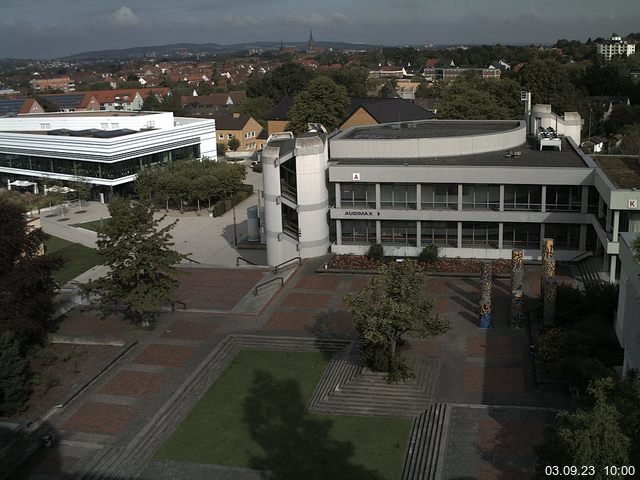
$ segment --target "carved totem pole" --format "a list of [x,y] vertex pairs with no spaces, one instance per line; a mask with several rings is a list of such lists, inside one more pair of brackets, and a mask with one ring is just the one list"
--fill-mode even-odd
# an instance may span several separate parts
[[555,319],[556,297],[557,286],[555,276],[555,261],[553,253],[553,239],[545,238],[543,244],[541,274],[541,293],[543,301],[543,321],[545,325],[553,324]]
[[480,304],[480,328],[490,328],[492,319],[491,306],[492,269],[491,262],[483,262],[481,265],[481,286],[480,291],[481,295]]
[[523,257],[524,253],[523,250],[512,250],[511,281],[512,281],[511,296],[511,327],[517,329],[523,328],[522,327],[524,316],[524,298],[523,294],[524,274],[525,276]]

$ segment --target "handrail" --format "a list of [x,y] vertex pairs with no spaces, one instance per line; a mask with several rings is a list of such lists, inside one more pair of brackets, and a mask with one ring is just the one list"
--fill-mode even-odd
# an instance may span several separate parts
[[236,259],[236,266],[239,266],[240,259],[248,264],[253,265],[257,265],[257,264],[251,261],[244,258],[245,257],[238,256]]
[[284,281],[283,277],[276,277],[272,279],[265,282],[254,287],[254,295],[258,296],[257,295],[258,289],[269,284],[279,280],[281,284],[280,286],[283,287],[284,283]]
[[282,267],[291,262],[297,260],[301,265],[301,257],[299,256],[297,256],[283,262],[274,267],[274,273],[278,273],[278,269],[281,267]]
[[589,251],[584,252],[574,257],[569,260],[569,263],[576,263],[592,256],[593,256],[593,251],[589,250]]
[[200,264],[202,263],[198,261],[192,259],[187,256],[184,257],[184,258],[189,261],[193,263]]

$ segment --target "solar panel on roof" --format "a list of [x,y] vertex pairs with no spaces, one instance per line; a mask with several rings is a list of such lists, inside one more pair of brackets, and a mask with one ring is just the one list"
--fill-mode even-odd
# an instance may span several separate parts
[[84,98],[84,94],[70,94],[66,95],[60,95],[50,96],[44,95],[43,97],[58,106],[59,109],[67,109],[76,108],[80,106]]
[[18,113],[22,107],[24,103],[25,99],[23,98],[19,98],[17,99],[6,99],[0,100],[0,113]]

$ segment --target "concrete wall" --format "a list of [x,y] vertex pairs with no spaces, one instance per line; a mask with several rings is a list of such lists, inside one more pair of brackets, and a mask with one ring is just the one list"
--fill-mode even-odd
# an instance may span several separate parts
[[624,350],[624,371],[634,368],[640,369],[640,326],[640,265],[634,257],[633,241],[640,237],[636,234],[625,233],[621,235],[620,249],[621,275],[620,274],[618,309],[615,321],[615,329],[621,346]]
[[575,143],[580,145],[581,141],[581,129],[583,121],[578,112],[565,112],[563,117],[552,112],[551,105],[547,104],[537,104],[532,107],[532,124],[533,134],[537,133],[538,127],[547,128],[551,127],[559,133],[572,138]]
[[81,130],[94,128],[103,130],[118,129],[128,129],[139,130],[148,127],[149,122],[153,122],[153,128],[172,128],[174,124],[174,118],[172,112],[149,112],[134,115],[128,114],[120,115],[116,112],[112,113],[99,112],[95,113],[72,112],[68,113],[56,113],[38,114],[37,116],[25,115],[17,117],[0,118],[0,131],[6,132],[11,131],[43,131],[57,129]]

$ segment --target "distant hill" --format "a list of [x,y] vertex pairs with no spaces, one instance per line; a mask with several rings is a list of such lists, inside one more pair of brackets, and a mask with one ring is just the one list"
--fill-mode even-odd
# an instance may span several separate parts
[[[228,45],[221,45],[213,43],[199,44],[185,43],[157,46],[134,47],[122,49],[103,50],[77,53],[64,58],[70,59],[93,58],[115,58],[138,57],[150,56],[154,54],[160,56],[177,54],[186,51],[194,53],[230,53],[246,51],[252,49],[274,50],[280,48],[280,42],[252,42],[250,43],[244,43]],[[315,42],[315,45],[321,48],[327,49],[331,48],[337,50],[361,50],[377,48],[377,45],[349,43],[343,42]],[[283,45],[290,48],[306,48],[306,42],[288,42]]]

